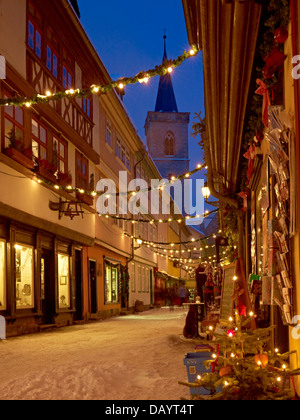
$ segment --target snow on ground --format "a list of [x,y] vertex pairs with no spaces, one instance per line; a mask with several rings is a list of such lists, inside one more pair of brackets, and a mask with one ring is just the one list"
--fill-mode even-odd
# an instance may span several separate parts
[[195,344],[192,340],[186,340],[182,335],[187,311],[181,308],[172,311],[162,308],[139,314],[114,318],[103,321],[64,328],[49,332],[13,338],[0,342],[0,400],[120,400],[125,401],[178,400],[182,397],[190,398],[188,388],[178,385],[178,381],[187,380],[187,373],[183,361],[186,353],[193,351]]

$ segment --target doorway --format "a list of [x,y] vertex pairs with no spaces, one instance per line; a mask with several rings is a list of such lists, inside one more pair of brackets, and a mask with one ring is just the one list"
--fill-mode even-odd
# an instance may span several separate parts
[[53,258],[53,253],[47,251],[43,251],[41,257],[41,275],[40,280],[41,282],[40,287],[41,299],[42,321],[43,324],[52,324],[53,322],[54,310],[55,302],[54,267]]
[[76,293],[76,308],[75,317],[77,321],[79,321],[83,319],[83,308],[82,295],[83,297],[82,289],[83,285],[82,278],[82,251],[80,250],[75,250],[75,271]]
[[96,261],[92,260],[89,260],[89,273],[90,293],[90,310],[92,314],[96,314],[98,313],[97,292],[97,266]]

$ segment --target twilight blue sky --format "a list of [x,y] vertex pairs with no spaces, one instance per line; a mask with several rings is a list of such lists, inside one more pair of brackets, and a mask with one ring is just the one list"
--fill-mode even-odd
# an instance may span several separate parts
[[[133,76],[143,70],[154,68],[157,64],[161,64],[163,55],[163,35],[165,29],[167,36],[167,48],[168,58],[176,58],[189,48],[182,4],[181,0],[152,0],[146,3],[139,0],[78,0],[81,16],[81,22],[104,64],[111,76],[115,80],[122,76],[127,77]],[[174,89],[179,112],[191,112],[191,122],[189,131],[191,134],[194,114],[202,110],[204,116],[204,105],[202,67],[202,57],[201,54],[188,60],[175,70],[172,76]],[[124,104],[141,138],[145,141],[144,125],[148,111],[154,111],[158,87],[159,77],[150,80],[148,85],[137,84],[126,88],[126,93],[124,97]],[[194,169],[198,163],[202,162],[200,149],[196,140],[190,136],[190,170]]]

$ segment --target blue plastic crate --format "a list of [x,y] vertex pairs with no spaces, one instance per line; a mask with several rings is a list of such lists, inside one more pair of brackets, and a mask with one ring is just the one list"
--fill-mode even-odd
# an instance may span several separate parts
[[[195,383],[198,376],[203,374],[207,372],[207,370],[204,365],[203,362],[211,358],[211,352],[196,352],[194,353],[188,353],[184,360],[184,364],[187,368],[188,382],[191,383]],[[210,395],[211,391],[201,387],[197,388],[190,388],[191,395]]]

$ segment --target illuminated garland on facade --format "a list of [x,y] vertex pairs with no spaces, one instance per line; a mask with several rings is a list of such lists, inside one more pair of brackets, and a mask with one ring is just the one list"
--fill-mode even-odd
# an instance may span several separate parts
[[[147,219],[143,219],[137,220],[133,218],[128,218],[116,215],[102,214],[98,213],[99,217],[104,217],[108,219],[112,219],[117,220],[129,222],[133,224],[140,223],[147,223],[152,225],[155,224],[164,224],[174,222],[181,223],[185,221],[186,222],[187,222],[203,218],[206,218],[211,215],[220,211],[217,209],[212,211],[207,211],[202,215],[191,216],[187,216],[182,218],[176,218],[158,219],[160,220],[154,219],[151,220]],[[205,239],[207,238],[202,238]]]
[[214,238],[216,238],[216,235],[212,235],[205,237],[197,239],[193,238],[192,239],[188,241],[176,242],[158,242],[145,240],[139,237],[136,237],[125,232],[124,231],[123,235],[132,239],[136,241],[142,245],[148,245],[153,246],[158,245],[169,246],[173,247],[177,245],[187,245],[209,239]]
[[126,86],[135,84],[138,82],[147,84],[150,79],[156,76],[162,76],[173,71],[173,69],[180,66],[187,59],[197,55],[200,51],[195,47],[188,51],[184,51],[184,53],[175,60],[168,60],[163,65],[157,66],[153,69],[139,72],[135,77],[123,77],[116,81],[112,81],[106,85],[93,85],[87,89],[70,89],[55,93],[48,91],[43,95],[41,94],[37,94],[31,97],[23,97],[19,96],[12,98],[0,99],[0,106],[6,106],[25,107],[29,108],[34,105],[41,103],[42,104],[47,104],[51,101],[58,101],[67,98],[69,99],[74,98],[86,98],[89,96],[97,94],[105,94],[115,89],[123,91]]
[[[42,184],[42,183],[52,187],[58,190],[62,190],[69,193],[74,193],[74,192],[87,195],[94,197],[106,195],[108,199],[111,195],[115,196],[124,195],[132,196],[137,195],[138,191],[129,191],[118,193],[120,192],[112,193],[107,193],[88,190],[72,187],[71,185],[65,186],[59,185],[59,180],[56,184],[43,178],[37,173],[36,176],[38,183]],[[193,175],[206,168],[206,166],[199,164],[196,169],[187,173],[174,177],[167,183],[162,184],[158,186],[158,189],[162,190],[168,186],[172,186],[172,184],[183,179],[189,179]],[[150,187],[145,190],[142,189],[138,192],[150,192],[154,188]]]

